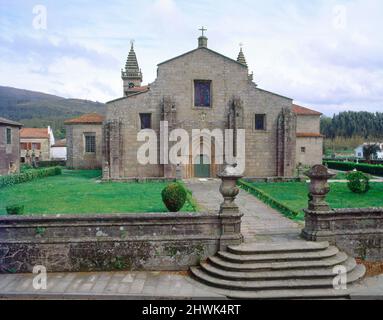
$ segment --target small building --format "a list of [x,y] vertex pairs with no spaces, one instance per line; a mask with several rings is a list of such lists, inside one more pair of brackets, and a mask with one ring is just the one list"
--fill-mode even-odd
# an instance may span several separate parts
[[320,121],[321,113],[295,104],[293,104],[292,110],[295,114],[297,119],[296,122],[296,165],[311,166],[319,163],[323,153],[323,135],[320,134]]
[[67,167],[77,169],[96,169],[102,167],[102,136],[104,116],[96,113],[91,113],[82,115],[79,117],[65,121],[66,131],[67,153]]
[[67,152],[66,139],[60,139],[62,140],[57,140],[54,145],[51,146],[51,160],[60,161],[66,161],[67,159]]
[[383,159],[383,143],[365,143],[361,145],[360,145],[354,150],[355,156],[355,157],[360,159],[364,159],[364,153],[363,149],[365,145],[370,144],[376,144],[380,146],[381,151],[378,151],[376,155],[372,156],[372,160],[378,160]]
[[0,117],[0,175],[6,175],[11,173],[15,173],[19,172],[20,166],[20,128],[23,126],[20,123],[13,121]]
[[55,142],[54,135],[49,125],[47,128],[25,128],[21,129],[20,134],[20,143],[21,155],[20,153],[22,163],[30,163],[32,158],[34,157],[36,161],[50,161],[50,151],[51,147]]

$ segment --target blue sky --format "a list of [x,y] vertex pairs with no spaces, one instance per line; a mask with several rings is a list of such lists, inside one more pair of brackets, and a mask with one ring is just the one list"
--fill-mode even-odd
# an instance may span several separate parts
[[[241,0],[237,1],[167,0],[112,0],[106,1],[68,0],[64,1],[52,0],[31,1],[27,0],[0,0],[0,85],[11,86],[71,97],[95,100],[104,102],[122,96],[120,70],[124,65],[130,46],[130,40],[134,38],[137,56],[144,75],[144,83],[150,83],[155,79],[157,63],[195,48],[199,34],[198,28],[202,25],[208,27],[209,48],[236,59],[240,43],[244,43],[244,51],[250,70],[254,71],[255,81],[261,88],[291,97],[298,103],[321,111],[329,115],[344,110],[383,111],[383,1],[379,0],[320,0],[267,1]],[[32,12],[35,5],[43,5],[47,11],[47,29],[35,29],[34,24],[37,15]]]

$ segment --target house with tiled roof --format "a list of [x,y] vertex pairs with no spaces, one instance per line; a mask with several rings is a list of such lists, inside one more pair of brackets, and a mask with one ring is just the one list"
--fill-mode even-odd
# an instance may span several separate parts
[[22,128],[20,131],[20,154],[21,162],[30,164],[34,161],[47,161],[51,160],[50,156],[50,152],[51,146],[55,143],[55,139],[52,130],[49,125],[47,128]]
[[4,175],[19,172],[20,164],[20,129],[22,126],[22,124],[11,120],[0,117],[0,175]]
[[84,114],[74,118],[69,119],[64,122],[66,130],[66,142],[67,160],[66,165],[71,168],[78,169],[92,169],[101,168],[102,160],[102,140],[103,122],[105,118],[103,115],[95,113],[90,113],[88,114]]
[[[240,143],[235,139],[229,143],[231,148],[236,151],[237,157],[236,162],[241,161],[244,177],[270,177],[277,176],[290,177],[294,175],[298,164],[309,165],[322,163],[322,148],[323,138],[319,131],[320,113],[306,107],[295,105],[293,99],[261,88],[256,84],[242,46],[236,59],[227,56],[208,48],[208,40],[202,27],[197,47],[157,64],[157,78],[146,86],[142,85],[143,77],[132,42],[124,68],[121,72],[123,96],[108,102],[103,134],[103,179],[158,178],[174,178],[177,172],[183,178],[214,178],[223,170],[224,162],[218,159],[231,157],[218,141],[205,132],[232,130],[234,132],[245,131],[245,137]],[[152,152],[156,162],[152,163],[147,159],[138,162],[137,156],[144,146],[136,137],[147,129],[154,130],[157,138],[156,145],[157,155]],[[164,123],[168,124],[169,133],[175,128],[187,133],[189,139],[180,143],[175,140],[167,142],[168,150],[163,151],[159,135]],[[176,152],[183,155],[181,163],[169,163],[167,156],[173,146],[182,148]],[[198,137],[193,137],[193,130],[206,131]],[[222,151],[223,157],[217,157],[217,150]],[[206,146],[205,141],[211,141]]]

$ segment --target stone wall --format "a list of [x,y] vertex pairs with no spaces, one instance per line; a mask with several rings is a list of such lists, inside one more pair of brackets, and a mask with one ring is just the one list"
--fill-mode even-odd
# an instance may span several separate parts
[[320,131],[320,116],[318,115],[298,115],[297,118],[297,124],[296,128],[297,132],[302,133],[319,133]]
[[327,167],[320,165],[314,165],[306,174],[310,179],[308,209],[304,210],[305,214],[305,226],[302,232],[303,238],[312,241],[328,241],[354,257],[369,261],[383,261],[383,208],[364,208],[342,209],[331,209],[329,205],[326,201],[326,196],[330,190],[330,186],[327,180],[333,177],[335,173],[329,172]]
[[302,232],[304,238],[311,241],[328,241],[354,257],[369,261],[383,261],[383,208],[357,208],[355,209],[337,209],[321,212],[306,210],[305,227]]
[[[74,169],[98,169],[102,167],[102,124],[74,124],[68,125],[67,123],[66,127],[67,149],[67,166]],[[85,133],[94,133],[96,136],[96,153],[85,153]]]
[[[323,137],[296,137],[296,164],[302,163],[300,164],[307,166],[312,166],[316,164],[320,163],[320,159],[322,159],[323,153]],[[306,148],[303,153],[302,148]]]
[[[0,175],[4,175],[9,174],[11,169],[9,164],[14,163],[13,171],[18,173],[20,166],[20,128],[18,127],[0,124]],[[6,131],[7,127],[11,129],[11,144],[7,144],[6,135]]]
[[214,254],[222,245],[222,240],[226,244],[240,244],[242,240],[240,229],[241,215],[237,213],[227,214],[223,217],[216,213],[129,213],[125,214],[93,215],[19,216],[0,216],[0,266],[1,272],[31,272],[34,265],[43,265],[51,272],[75,271],[134,270],[187,270],[190,266],[198,264],[200,260]]

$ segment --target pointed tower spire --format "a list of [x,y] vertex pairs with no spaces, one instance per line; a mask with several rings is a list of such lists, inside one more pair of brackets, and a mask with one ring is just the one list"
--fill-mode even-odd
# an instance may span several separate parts
[[121,75],[124,85],[123,83],[124,89],[124,95],[126,95],[127,89],[141,86],[141,85],[143,78],[141,70],[139,67],[135,51],[134,50],[134,42],[133,39],[131,42],[131,46],[130,51],[127,58],[125,66],[125,70],[122,70]]
[[242,64],[246,66],[247,68],[247,64],[242,48],[243,44],[241,42],[240,47],[240,51],[237,58],[237,61]]

